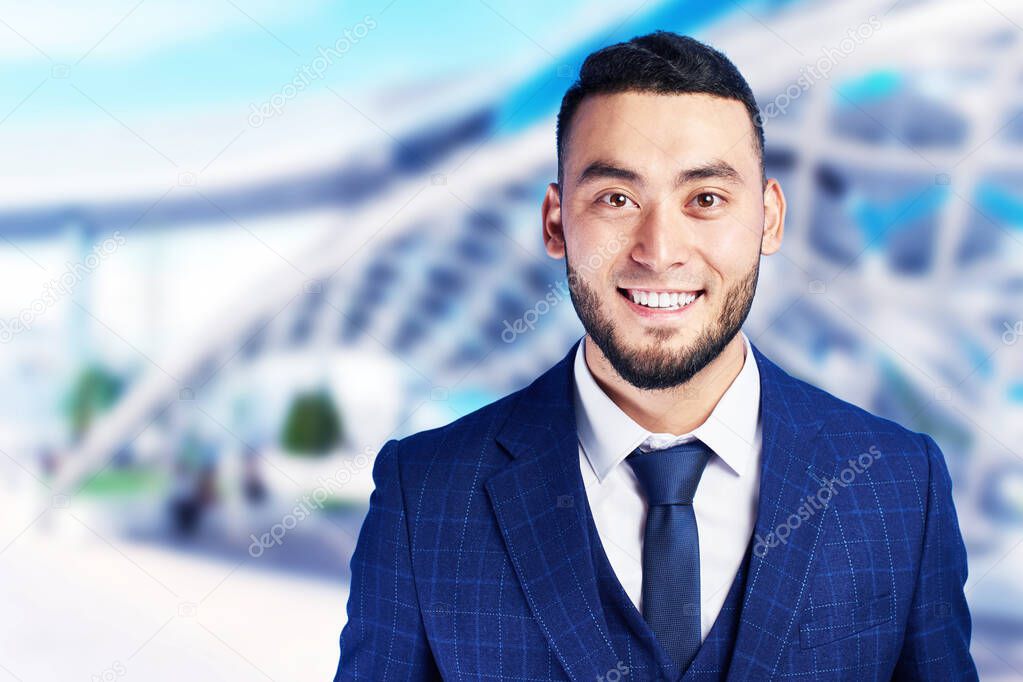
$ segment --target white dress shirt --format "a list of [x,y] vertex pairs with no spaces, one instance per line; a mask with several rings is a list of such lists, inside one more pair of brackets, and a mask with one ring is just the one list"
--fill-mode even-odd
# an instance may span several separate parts
[[700,543],[701,640],[706,638],[720,610],[742,560],[754,527],[759,489],[761,442],[759,371],[747,336],[740,331],[746,349],[742,368],[705,421],[689,433],[678,435],[649,432],[622,411],[596,383],[585,361],[584,343],[580,341],[574,363],[575,405],[582,477],[597,531],[614,572],[637,609],[641,612],[642,550],[647,504],[635,475],[624,459],[639,446],[643,451],[663,449],[697,437],[714,451],[703,474],[693,501]]

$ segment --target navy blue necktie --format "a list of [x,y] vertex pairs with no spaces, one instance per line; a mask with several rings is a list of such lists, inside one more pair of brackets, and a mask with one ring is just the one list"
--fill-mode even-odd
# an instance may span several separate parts
[[692,503],[701,477],[712,451],[698,439],[668,448],[646,452],[636,449],[626,458],[644,491],[649,507],[645,525],[642,564],[642,613],[658,640],[684,672],[701,646],[699,540],[695,515]]

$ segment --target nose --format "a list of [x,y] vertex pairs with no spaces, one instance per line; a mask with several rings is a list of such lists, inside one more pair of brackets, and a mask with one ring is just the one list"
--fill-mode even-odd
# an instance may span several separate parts
[[695,232],[694,227],[679,210],[674,210],[665,202],[661,202],[657,205],[650,205],[642,220],[636,227],[633,244],[630,255],[635,262],[655,272],[664,272],[686,263],[691,259],[695,241]]

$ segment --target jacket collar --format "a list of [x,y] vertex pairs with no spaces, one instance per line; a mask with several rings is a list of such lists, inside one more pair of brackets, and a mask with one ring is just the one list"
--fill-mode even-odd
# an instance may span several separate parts
[[732,380],[705,421],[687,433],[674,438],[672,434],[654,434],[636,422],[613,401],[597,383],[585,362],[583,341],[577,344],[573,364],[576,427],[581,446],[588,463],[598,480],[602,481],[613,470],[637,447],[652,437],[659,440],[656,449],[673,445],[681,438],[696,437],[707,445],[736,476],[748,475],[758,462],[760,385],[756,359],[753,355],[748,337],[739,331],[745,354],[740,371]]

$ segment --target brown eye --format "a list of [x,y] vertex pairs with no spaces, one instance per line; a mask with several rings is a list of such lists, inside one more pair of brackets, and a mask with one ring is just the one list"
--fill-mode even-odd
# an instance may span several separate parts
[[714,193],[702,193],[696,196],[696,201],[697,205],[702,208],[714,208],[717,197]]
[[625,208],[631,203],[634,207],[636,203],[631,200],[628,195],[620,192],[609,192],[602,195],[598,198],[597,203],[612,207],[618,209]]

